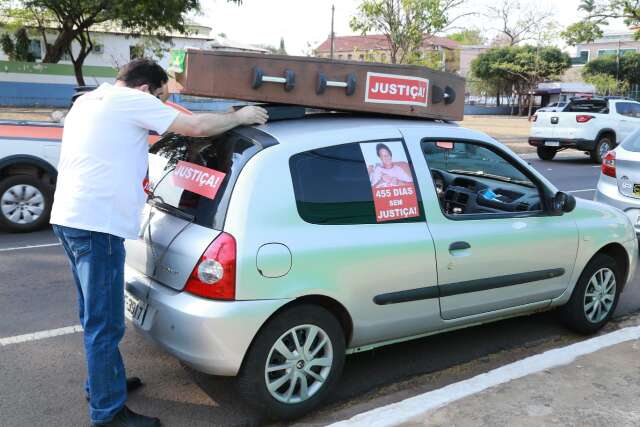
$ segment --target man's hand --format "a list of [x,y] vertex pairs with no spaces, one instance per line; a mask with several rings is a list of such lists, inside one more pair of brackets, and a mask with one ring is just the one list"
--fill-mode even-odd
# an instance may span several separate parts
[[257,124],[261,125],[265,124],[268,119],[268,115],[267,111],[263,108],[256,106],[248,106],[242,108],[238,110],[234,113],[237,117],[237,119],[240,125],[252,125]]

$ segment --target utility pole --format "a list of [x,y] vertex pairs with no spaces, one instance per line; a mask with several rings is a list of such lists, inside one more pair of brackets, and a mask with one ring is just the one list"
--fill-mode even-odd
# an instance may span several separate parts
[[619,81],[620,61],[620,49],[621,41],[619,38],[618,43],[618,45],[616,57],[616,95],[619,95]]
[[330,49],[330,59],[334,59],[335,42],[334,23],[335,5],[332,5],[331,22],[331,27],[330,40],[331,44]]

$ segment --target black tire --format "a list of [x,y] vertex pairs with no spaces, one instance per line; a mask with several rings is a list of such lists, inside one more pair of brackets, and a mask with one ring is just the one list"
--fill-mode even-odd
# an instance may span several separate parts
[[538,157],[542,160],[548,161],[552,160],[555,156],[558,150],[552,147],[537,147],[537,153]]
[[610,137],[605,135],[598,140],[595,147],[593,151],[590,152],[590,157],[592,161],[597,164],[601,164],[603,160],[604,155],[609,151],[615,148],[615,146]]
[[[299,418],[317,407],[331,391],[341,376],[345,357],[345,339],[343,330],[337,318],[322,307],[311,305],[301,305],[287,309],[272,319],[263,327],[250,347],[240,372],[236,380],[239,392],[247,402],[271,419],[288,420]],[[329,372],[325,380],[315,394],[306,400],[296,403],[283,403],[277,399],[269,392],[265,373],[268,359],[272,348],[281,337],[293,328],[301,325],[311,325],[316,326],[326,333],[331,344],[333,352],[333,361]],[[300,382],[295,384],[295,390],[299,390]],[[295,364],[293,370],[298,369]],[[274,381],[280,377],[275,376]],[[315,384],[311,383],[310,388]]]
[[[623,284],[620,270],[614,259],[607,255],[603,254],[597,254],[587,265],[583,271],[574,289],[571,297],[567,304],[561,307],[559,311],[562,319],[569,328],[578,333],[587,335],[595,333],[603,327],[610,319],[616,308],[619,298],[620,292],[620,288]],[[615,277],[615,294],[613,303],[606,316],[598,322],[593,322],[587,318],[585,307],[586,301],[585,295],[589,286],[589,282],[596,272],[603,268],[607,268],[611,270]]]
[[[14,233],[35,231],[43,227],[49,223],[50,212],[53,200],[53,193],[50,186],[35,177],[28,175],[12,175],[0,181],[0,228],[6,231]],[[38,217],[34,221],[22,223],[10,220],[4,212],[3,208],[7,208],[10,204],[3,201],[3,197],[8,194],[9,190],[17,186],[29,186],[34,187],[42,194],[42,203],[40,204],[42,211]]]

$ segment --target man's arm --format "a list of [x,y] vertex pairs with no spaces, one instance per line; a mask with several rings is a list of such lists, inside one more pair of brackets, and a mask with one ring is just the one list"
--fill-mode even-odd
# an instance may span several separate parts
[[180,112],[167,131],[170,132],[193,137],[202,137],[219,135],[238,126],[245,125],[262,124],[266,123],[268,116],[266,110],[260,107],[254,106],[248,106],[231,113],[209,113],[188,115]]

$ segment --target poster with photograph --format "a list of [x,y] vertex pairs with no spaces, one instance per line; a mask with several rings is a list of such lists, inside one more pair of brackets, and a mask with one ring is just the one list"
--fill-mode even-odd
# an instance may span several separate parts
[[416,217],[420,215],[415,185],[403,145],[400,141],[379,143],[364,143],[360,144],[371,183],[377,222],[382,222]]

